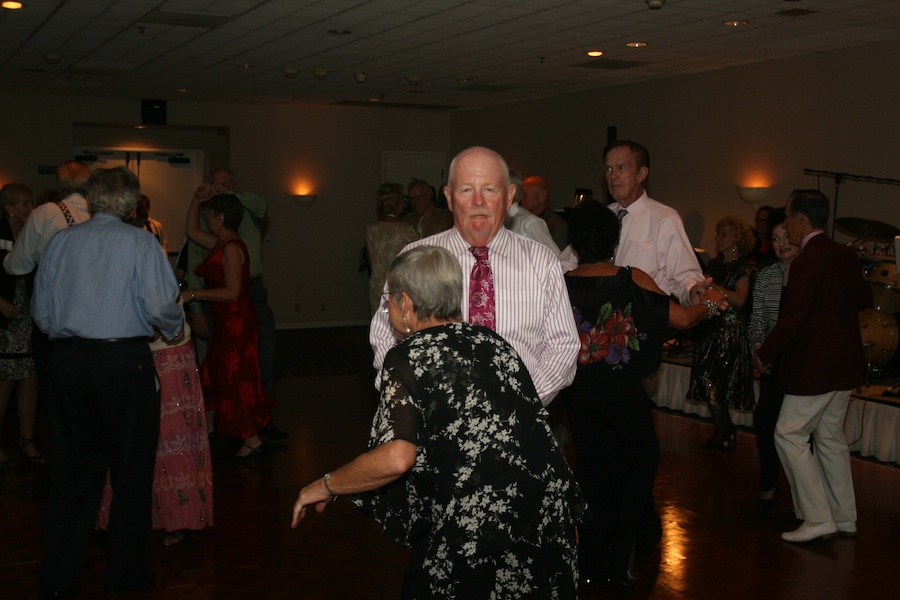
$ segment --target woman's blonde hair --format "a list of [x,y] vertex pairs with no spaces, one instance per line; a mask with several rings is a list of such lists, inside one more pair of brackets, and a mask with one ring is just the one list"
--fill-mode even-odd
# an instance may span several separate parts
[[751,226],[747,222],[740,218],[735,216],[725,216],[716,224],[715,231],[720,232],[723,227],[727,226],[731,228],[738,236],[737,248],[740,256],[746,256],[754,249],[756,241]]

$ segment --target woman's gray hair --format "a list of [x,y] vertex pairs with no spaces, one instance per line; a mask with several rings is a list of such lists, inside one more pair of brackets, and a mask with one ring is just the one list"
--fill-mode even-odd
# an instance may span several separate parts
[[460,305],[463,285],[462,270],[456,258],[445,249],[432,246],[418,246],[401,254],[394,259],[387,275],[387,288],[389,293],[393,295],[396,301],[400,301],[400,294],[404,292],[410,297],[415,307],[416,315],[420,320],[432,318],[440,319],[459,320],[463,314]]
[[137,176],[127,168],[121,166],[108,169],[94,169],[87,183],[88,198],[92,215],[100,212],[112,214],[123,219],[127,217],[135,207],[140,197],[140,186]]

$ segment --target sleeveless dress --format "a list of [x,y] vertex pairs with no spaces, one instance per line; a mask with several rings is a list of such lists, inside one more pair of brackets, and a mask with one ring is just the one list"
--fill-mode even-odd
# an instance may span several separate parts
[[[730,307],[723,314],[701,323],[698,327],[690,386],[686,396],[689,400],[702,401],[744,411],[752,410],[755,403],[753,386],[752,358],[749,340],[749,303],[740,308]],[[752,274],[752,267],[746,259],[740,258],[727,263],[717,257],[708,264],[707,271],[715,283],[726,289],[734,290],[739,279]]]
[[249,255],[245,244],[239,239],[232,239],[211,250],[204,261],[194,271],[205,280],[208,290],[225,286],[223,259],[224,248],[229,244],[237,244],[244,257],[241,273],[241,291],[238,299],[234,301],[208,303],[212,320],[212,325],[207,353],[200,370],[201,381],[207,409],[216,411],[216,430],[220,433],[245,439],[257,434],[270,420],[270,413],[276,403],[262,387],[259,364],[259,329],[258,318],[249,296]]
[[[33,274],[18,276],[9,275],[4,271],[0,276],[0,294],[14,305],[18,311],[18,315],[10,320],[0,315],[0,380],[17,381],[36,377],[35,360],[32,351],[32,333],[33,323],[30,313],[30,290]],[[4,219],[0,221],[0,263],[14,246],[12,230],[8,220]]]

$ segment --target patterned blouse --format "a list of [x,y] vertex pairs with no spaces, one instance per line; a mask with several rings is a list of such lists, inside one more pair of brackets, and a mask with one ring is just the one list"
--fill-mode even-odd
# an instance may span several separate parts
[[[354,503],[373,514],[388,538],[416,549],[422,555],[420,579],[426,579],[430,595],[451,599],[466,586],[466,578],[488,564],[495,568],[491,577],[495,597],[574,597],[577,581],[574,526],[585,508],[581,493],[546,422],[547,414],[541,405],[526,368],[511,346],[489,329],[463,322],[426,329],[402,340],[385,356],[380,405],[374,418],[369,448],[401,438],[418,446],[416,460],[410,472],[386,487],[354,498]],[[542,554],[555,556],[547,587],[546,565],[533,564],[533,553],[521,557],[517,548],[551,548]]]

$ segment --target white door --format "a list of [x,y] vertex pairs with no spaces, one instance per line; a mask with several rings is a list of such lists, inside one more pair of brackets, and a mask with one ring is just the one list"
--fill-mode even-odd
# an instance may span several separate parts
[[79,147],[75,149],[75,156],[90,155],[98,160],[88,162],[92,169],[125,166],[134,172],[139,178],[142,193],[151,199],[151,216],[162,223],[167,236],[170,256],[176,256],[185,238],[185,219],[194,191],[203,181],[202,151],[193,150],[134,150],[110,148],[85,148]]

